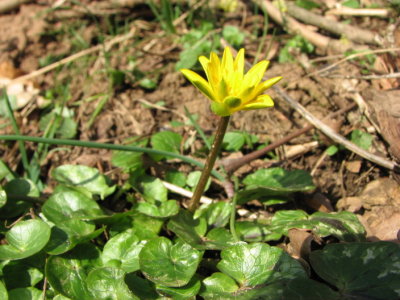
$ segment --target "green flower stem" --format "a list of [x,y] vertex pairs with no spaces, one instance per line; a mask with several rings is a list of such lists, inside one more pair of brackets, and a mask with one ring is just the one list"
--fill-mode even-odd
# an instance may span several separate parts
[[236,193],[232,200],[232,205],[230,219],[230,230],[232,235],[235,242],[239,242],[240,240],[236,232],[235,224],[236,210],[237,199],[237,195]]
[[[139,152],[151,154],[157,154],[165,156],[172,157],[176,158],[188,163],[195,165],[199,167],[204,167],[204,164],[192,158],[175,153],[159,150],[148,148],[133,146],[118,145],[85,141],[72,140],[62,139],[34,137],[30,136],[14,135],[0,135],[0,140],[21,141],[27,141],[31,142],[58,145],[66,145],[93,148],[107,149],[112,150],[134,152]],[[219,173],[214,170],[210,173],[214,176],[219,180],[223,182],[225,181],[225,177]]]
[[198,208],[200,199],[204,191],[207,182],[213,169],[215,162],[227,128],[228,124],[229,124],[230,116],[225,116],[220,119],[214,140],[212,145],[203,170],[200,178],[189,204],[189,211],[194,212]]
[[[4,87],[2,90],[3,97],[5,98],[6,107],[14,131],[17,135],[21,135],[20,134],[19,128],[12,109],[8,95],[5,89]],[[24,144],[22,141],[18,141],[18,144],[21,155],[23,167],[28,172],[29,178],[30,176],[30,171],[28,158]]]

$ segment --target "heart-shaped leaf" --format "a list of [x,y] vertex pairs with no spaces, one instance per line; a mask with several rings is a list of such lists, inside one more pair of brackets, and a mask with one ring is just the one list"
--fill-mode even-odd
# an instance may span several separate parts
[[288,171],[281,168],[272,168],[268,169],[261,169],[247,176],[243,181],[246,186],[244,190],[239,191],[238,195],[240,204],[252,200],[257,199],[261,201],[266,201],[270,199],[270,197],[282,196],[286,196],[294,192],[307,192],[315,189],[312,179],[309,173],[303,170],[298,170]]
[[46,218],[56,224],[61,224],[68,220],[72,218],[78,218],[83,219],[86,217],[95,216],[99,216],[103,215],[103,214],[98,204],[93,200],[81,193],[72,189],[65,189],[65,190],[52,194],[42,207],[42,211]]
[[193,248],[188,244],[181,242],[177,242],[174,246],[169,239],[162,237],[158,237],[148,242],[142,249],[139,256],[140,269],[148,279],[158,284],[169,287],[182,287],[188,283],[196,271],[202,256],[201,252]]
[[97,169],[82,165],[62,165],[52,170],[51,176],[60,183],[73,186],[78,186],[83,187],[92,194],[97,194],[103,199],[107,196],[114,192],[116,186],[109,186],[108,179],[97,170]]
[[140,300],[129,289],[127,285],[125,284],[124,279],[126,273],[123,270],[115,268],[98,268],[91,271],[88,276],[86,280],[87,286],[94,299],[121,300]]
[[195,298],[199,291],[201,286],[201,282],[197,276],[193,276],[192,278],[187,285],[180,287],[170,287],[159,285],[156,286],[157,291],[161,294],[169,297],[170,298],[178,300],[191,299]]
[[11,300],[39,300],[43,299],[42,291],[33,287],[29,287],[25,288],[18,288],[10,290],[8,294],[8,299]]
[[139,270],[139,254],[145,243],[145,241],[141,240],[134,234],[132,230],[128,230],[119,234],[118,234],[113,237],[105,244],[101,257],[104,265],[113,260],[117,260],[121,263],[120,268],[126,272],[133,272]]
[[175,200],[168,200],[168,201],[155,204],[154,203],[142,202],[138,203],[136,207],[135,207],[139,212],[152,217],[161,218],[167,218],[178,214],[180,208],[178,202]]
[[305,276],[305,272],[299,263],[286,254],[282,249],[261,243],[247,244],[242,242],[224,249],[221,253],[222,260],[218,263],[217,267],[219,270],[235,279],[242,287],[254,286],[285,279],[286,280]]
[[[151,140],[151,144],[154,149],[170,152],[175,153],[179,153],[180,151],[180,147],[182,140],[182,136],[174,132],[168,131],[162,131],[152,135]],[[153,159],[157,161],[168,157],[161,155],[152,154],[151,156]]]
[[61,294],[72,299],[79,299],[86,300],[93,299],[93,297],[89,292],[86,283],[86,279],[89,272],[100,265],[99,256],[100,258],[100,252],[96,247],[91,244],[80,244],[68,253],[58,256],[50,256],[47,261],[45,269],[46,273],[46,277],[48,281],[55,290]]
[[203,218],[194,219],[191,213],[185,210],[180,210],[179,214],[170,219],[167,226],[169,230],[173,231],[176,235],[189,244],[197,249],[205,249],[206,247],[204,242],[201,236],[205,234],[207,229],[207,225],[205,219]]
[[50,236],[50,227],[44,222],[38,219],[34,219],[30,220],[24,221],[19,222],[10,229],[6,234],[7,245],[0,245],[0,259],[5,260],[12,260],[25,258],[33,255],[37,253],[44,248],[49,240]]
[[388,242],[377,242],[375,243],[361,243],[331,244],[327,245],[324,249],[311,252],[310,256],[310,260],[312,267],[318,275],[332,285],[337,287],[342,295],[346,295],[347,299],[383,299],[387,300],[394,299],[399,299],[400,295],[399,285],[400,281],[400,249],[399,245]]

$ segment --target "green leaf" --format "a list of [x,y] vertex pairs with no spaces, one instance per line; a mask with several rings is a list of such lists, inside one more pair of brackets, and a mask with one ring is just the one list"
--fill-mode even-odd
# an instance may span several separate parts
[[350,140],[355,144],[361,148],[365,150],[369,150],[371,148],[373,139],[372,135],[370,134],[357,129],[352,131]]
[[336,145],[332,145],[328,147],[325,151],[327,155],[332,156],[336,154],[339,150],[339,149]]
[[0,259],[7,260],[12,260],[25,258],[33,255],[37,253],[44,248],[49,240],[50,236],[50,227],[44,222],[38,219],[31,219],[33,220],[23,221],[19,222],[15,225],[7,232],[5,237],[8,243],[7,245],[0,245]]
[[167,200],[169,201],[158,203],[159,204],[154,204],[146,202],[142,202],[138,203],[136,207],[135,207],[139,212],[152,217],[161,218],[167,218],[178,214],[180,209],[180,207],[177,201],[175,200]]
[[[174,153],[180,153],[180,147],[182,140],[182,136],[174,132],[168,131],[162,131],[152,135],[151,140],[151,144],[154,149],[161,150]],[[157,155],[153,154],[151,156],[153,159],[157,161],[167,157],[161,155]]]
[[236,292],[239,288],[239,287],[233,279],[227,275],[223,273],[218,272],[213,274],[209,277],[205,278],[203,281],[203,288],[200,295],[206,299],[236,299],[236,297],[232,294]]
[[159,233],[161,229],[164,222],[162,219],[160,219],[154,218],[137,212],[133,215],[132,225],[135,235],[141,240],[146,240],[151,239],[157,236]]
[[74,119],[74,111],[66,107],[60,108],[62,107],[56,107],[49,113],[41,117],[39,123],[39,127],[41,131],[48,131],[49,126],[55,127],[54,129],[57,137],[64,139],[68,139],[72,138],[76,135],[77,131],[77,124]]
[[166,187],[165,187],[160,179],[154,177],[148,176],[143,176],[140,184],[143,190],[143,196],[146,201],[151,202],[158,201],[163,202],[167,201],[168,197],[168,191]]
[[[206,236],[206,243],[207,249],[220,250],[221,250],[232,245],[235,241],[232,236],[230,232],[226,229],[224,228],[214,228],[208,232]],[[214,244],[214,247],[210,246]]]
[[37,268],[31,266],[23,260],[13,261],[6,265],[3,269],[3,277],[8,290],[19,288],[23,288],[27,287],[34,286],[38,283],[43,279],[43,273]]
[[143,88],[149,90],[153,90],[157,87],[157,83],[153,80],[148,78],[142,78],[144,79],[140,80],[139,85]]
[[239,132],[227,132],[224,137],[223,140],[222,148],[227,151],[238,151],[242,148],[246,141],[245,135],[243,133]]
[[307,0],[296,0],[295,4],[300,7],[305,9],[310,10],[314,8],[319,8],[320,6],[319,4],[313,1]]
[[0,216],[7,216],[7,218],[12,218],[20,215],[26,212],[32,205],[30,202],[24,201],[26,197],[39,197],[40,192],[36,185],[32,181],[25,179],[14,179],[5,184],[4,189],[6,193],[7,197],[7,202],[0,210]]
[[155,290],[154,283],[146,279],[144,279],[138,276],[133,273],[128,273],[125,278],[125,282],[128,286],[131,291],[140,299],[153,300],[160,300],[159,296]]
[[108,185],[108,179],[97,170],[97,169],[82,165],[62,165],[52,170],[51,175],[55,180],[59,182],[67,185],[84,187],[88,191],[92,194],[96,194],[100,195],[101,199],[113,193],[115,189],[115,185],[111,186]]
[[341,4],[344,6],[352,8],[360,8],[360,4],[358,0],[349,0],[345,1]]
[[190,280],[196,271],[202,257],[202,253],[199,251],[193,248],[188,244],[181,242],[177,242],[174,246],[171,241],[164,237],[158,237],[148,242],[142,249],[139,255],[140,268],[144,275],[150,280],[158,284],[170,287],[181,287],[189,283]]
[[350,242],[361,241],[365,241],[366,232],[363,226],[360,222],[355,214],[345,211],[336,213],[332,213],[316,212],[311,217],[312,222],[319,221],[315,225],[313,231],[321,237],[325,237],[331,235],[335,236],[340,240]]
[[121,168],[124,172],[128,172],[132,170],[135,170],[142,167],[143,166],[142,157],[142,153],[137,152],[117,151],[113,151],[111,161],[114,166]]
[[239,243],[225,249],[221,253],[221,260],[217,266],[219,270],[235,279],[239,283],[241,287],[256,286],[267,282],[271,283],[275,281],[293,279],[299,277],[305,277],[305,271],[297,261],[293,259],[281,249],[276,247],[272,247],[266,244],[260,243],[249,244],[243,243]]
[[89,300],[94,298],[89,292],[86,283],[87,274],[93,269],[100,265],[99,257],[101,252],[92,244],[80,244],[71,251],[65,254],[58,256],[50,256],[47,261],[45,269],[46,273],[46,277],[51,286],[59,293],[72,299]]
[[299,170],[287,171],[281,168],[272,168],[268,169],[261,169],[252,174],[248,175],[243,181],[246,186],[244,190],[239,191],[238,195],[240,204],[252,200],[257,199],[263,201],[269,200],[269,198],[278,196],[283,197],[295,192],[304,192],[311,191],[315,189],[312,178],[307,171]]
[[118,260],[120,263],[120,268],[126,272],[133,272],[139,270],[139,254],[145,243],[145,241],[139,239],[133,232],[133,230],[128,230],[116,235],[106,242],[101,257],[103,264],[107,267],[107,263],[113,260]]
[[57,192],[52,194],[42,207],[42,211],[46,218],[56,224],[64,223],[63,222],[72,218],[79,218],[84,219],[85,217],[98,216],[104,215],[103,214],[98,204],[93,200],[87,197],[83,194],[74,190],[70,189],[62,192]]
[[[187,178],[186,183],[190,188],[191,186],[191,190],[194,191],[200,179],[202,171],[194,171],[190,173],[189,174]],[[207,181],[204,191],[207,191],[211,183],[211,179],[209,178]]]
[[124,281],[125,273],[123,270],[115,268],[99,268],[91,271],[88,275],[86,280],[88,288],[90,292],[94,297],[93,299],[122,300],[139,300],[130,290]]
[[399,245],[388,242],[378,242],[374,243],[359,243],[337,244],[328,244],[324,249],[311,252],[310,257],[311,266],[321,278],[325,280],[330,284],[337,287],[342,295],[346,295],[348,299],[373,299],[392,300],[399,299],[400,293],[399,289],[400,275],[400,249]]
[[196,211],[194,217],[197,218],[202,216],[206,219],[209,226],[216,227],[224,227],[228,224],[230,216],[232,206],[229,202],[217,202],[202,206]]
[[0,282],[0,299],[7,300],[9,299],[6,287],[5,287],[3,282],[1,280]]
[[204,218],[194,219],[192,215],[186,210],[181,210],[178,215],[172,217],[168,223],[167,228],[172,231],[180,238],[193,247],[197,249],[204,249],[205,245],[202,239],[206,232],[207,228],[207,224]]
[[239,47],[242,45],[245,37],[245,35],[243,32],[242,33],[238,27],[229,25],[225,25],[223,28],[222,35],[225,40],[234,47],[238,48]]
[[6,204],[7,200],[7,195],[3,188],[0,185],[0,208],[4,206]]
[[74,248],[78,244],[88,242],[95,238],[103,232],[105,228],[100,228],[97,230],[95,230],[95,225],[87,223],[83,221],[76,219],[71,219],[64,221],[57,226],[53,226],[51,230],[51,235],[50,240],[46,246],[44,250],[48,253],[52,255],[58,255],[66,252]]
[[257,221],[243,221],[239,222],[236,222],[235,226],[238,236],[239,234],[240,239],[249,242],[258,242],[265,241],[278,240],[282,238],[282,233],[276,230],[273,230],[268,226]]
[[33,287],[28,287],[26,288],[20,288],[14,289],[9,291],[8,298],[10,300],[42,300],[43,298],[42,291],[37,289]]
[[167,171],[165,179],[166,181],[178,186],[183,187],[186,185],[186,176],[184,173],[174,170],[171,170]]
[[175,300],[193,299],[198,293],[200,289],[201,285],[201,282],[197,276],[194,276],[187,285],[180,287],[170,287],[159,285],[156,286],[157,291],[161,294],[169,297]]

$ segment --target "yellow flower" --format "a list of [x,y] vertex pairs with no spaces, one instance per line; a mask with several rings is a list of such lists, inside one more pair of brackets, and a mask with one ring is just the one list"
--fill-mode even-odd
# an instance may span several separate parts
[[255,65],[244,75],[244,49],[240,50],[234,60],[230,48],[226,46],[221,61],[216,53],[212,52],[209,59],[204,56],[198,57],[207,77],[207,80],[196,73],[188,69],[180,69],[184,76],[207,97],[212,101],[211,108],[214,113],[220,116],[227,116],[237,111],[244,110],[249,110],[270,107],[274,105],[272,98],[268,95],[262,93],[282,79],[282,77],[275,77],[262,82],[261,81],[270,61],[262,60]]

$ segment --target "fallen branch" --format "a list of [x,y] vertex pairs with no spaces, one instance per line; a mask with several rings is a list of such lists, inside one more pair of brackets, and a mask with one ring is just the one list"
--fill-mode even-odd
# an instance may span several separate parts
[[281,96],[283,100],[287,103],[295,110],[302,115],[302,116],[319,130],[335,142],[343,146],[349,150],[366,159],[388,169],[398,172],[400,171],[400,167],[395,162],[389,161],[382,157],[373,154],[359,147],[342,136],[338,134],[332,129],[327,125],[313,115],[300,104],[292,98],[285,92],[280,88],[274,85],[273,89]]
[[390,16],[392,12],[390,9],[386,8],[355,8],[345,7],[341,7],[339,8],[331,9],[326,12],[327,15],[331,15],[352,16],[363,16],[382,17],[388,17]]
[[257,4],[268,13],[268,14],[274,21],[283,26],[289,33],[298,34],[320,49],[323,53],[344,53],[350,49],[357,50],[361,50],[366,48],[364,47],[355,45],[350,42],[344,43],[339,40],[332,39],[310,30],[303,24],[297,21],[293,18],[286,15],[282,12],[269,1],[265,0],[252,0]]
[[118,36],[109,41],[104,44],[100,44],[90,48],[81,51],[54,63],[25,75],[16,78],[9,82],[7,86],[12,84],[18,82],[29,80],[46,73],[59,67],[75,60],[82,57],[99,51],[103,49],[107,51],[114,45],[120,43],[129,39],[133,38],[135,34],[135,30],[133,30],[128,33],[120,36]]
[[375,54],[393,52],[400,52],[400,48],[398,46],[397,48],[393,48],[381,49],[364,51],[359,53],[355,53],[345,57],[337,62],[330,65],[326,67],[313,72],[306,75],[306,77],[308,77],[325,72],[330,70],[342,63],[355,58],[365,56],[371,54]]
[[382,38],[378,35],[368,30],[361,29],[357,27],[347,24],[328,19],[299,7],[293,3],[289,2],[286,2],[287,8],[288,13],[293,17],[307,24],[311,24],[327,31],[331,32],[340,36],[344,36],[350,40],[355,42],[362,43],[366,43],[376,45],[382,45]]
[[8,12],[19,7],[20,5],[31,1],[32,0],[4,0],[0,1],[0,14]]
[[[309,124],[304,127],[286,136],[281,139],[276,141],[265,147],[256,151],[250,153],[242,157],[235,159],[224,159],[220,161],[220,164],[224,166],[226,172],[231,173],[233,172],[242,166],[260,157],[282,145],[299,136],[309,131],[315,127],[311,124]],[[355,107],[354,103],[350,105],[331,114],[327,116],[324,120],[328,120],[333,118],[338,115],[340,115],[349,110]]]

